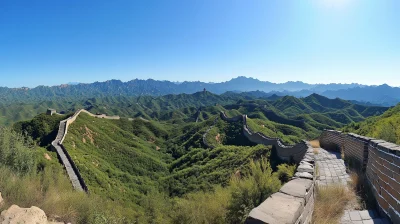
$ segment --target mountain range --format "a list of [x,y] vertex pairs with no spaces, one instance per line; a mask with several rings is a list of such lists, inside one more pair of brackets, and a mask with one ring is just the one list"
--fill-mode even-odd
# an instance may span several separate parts
[[347,100],[354,100],[375,105],[392,106],[400,102],[400,88],[387,85],[371,86],[363,85],[354,83],[350,84],[308,84],[301,81],[281,83],[275,83],[241,76],[225,82],[217,83],[209,83],[197,81],[176,83],[178,82],[152,80],[154,79],[143,80],[135,79],[127,82],[123,82],[119,80],[112,80],[87,84],[79,83],[67,84],[56,86],[40,86],[33,88],[14,88],[0,87],[0,102],[4,104],[19,102],[26,102],[63,99],[85,99],[93,97],[112,96],[139,96],[144,95],[159,96],[169,94],[194,93],[205,89],[216,94],[221,94],[228,91],[239,92],[252,92],[260,97],[267,97],[275,94],[279,96],[290,95],[298,97],[304,97],[316,93],[331,98],[339,98]]

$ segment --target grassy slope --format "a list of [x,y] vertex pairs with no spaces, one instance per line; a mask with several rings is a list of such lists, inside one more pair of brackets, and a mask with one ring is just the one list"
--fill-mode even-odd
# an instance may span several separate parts
[[90,191],[94,193],[111,199],[130,203],[132,200],[137,203],[141,196],[152,189],[158,187],[157,179],[168,174],[167,164],[164,162],[168,159],[166,155],[158,151],[158,147],[163,147],[163,142],[155,133],[148,129],[141,126],[143,130],[139,131],[134,134],[132,130],[135,123],[124,120],[120,121],[93,118],[85,114],[81,114],[71,126],[64,144],[82,173],[83,177],[89,186]]
[[[246,147],[234,146],[242,144],[241,123],[227,123],[220,120],[218,127],[223,128],[226,137],[224,143],[231,146],[222,145],[214,150],[208,150],[201,148],[191,148],[198,144],[202,145],[201,138],[205,130],[212,122],[215,117],[200,123],[193,123],[182,126],[176,125],[171,128],[175,133],[168,135],[171,131],[166,131],[161,123],[136,120],[132,122],[125,120],[115,120],[97,119],[82,113],[71,126],[64,144],[77,164],[91,192],[109,198],[127,203],[131,202],[137,204],[144,195],[153,190],[162,191],[173,196],[199,190],[210,190],[214,184],[226,184],[233,173],[241,166],[249,162],[249,158],[256,158],[269,152],[265,146],[255,147]],[[174,150],[184,150],[176,156],[177,160],[173,160]],[[168,137],[172,137],[169,141],[165,141]],[[190,162],[181,163],[186,160]]]

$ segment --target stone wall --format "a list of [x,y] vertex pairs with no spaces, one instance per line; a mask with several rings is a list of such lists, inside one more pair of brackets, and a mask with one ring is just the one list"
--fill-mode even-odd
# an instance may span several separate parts
[[73,161],[68,154],[68,156],[67,157],[66,152],[67,152],[63,146],[62,147],[61,141],[64,137],[66,133],[66,120],[64,120],[60,122],[59,129],[58,133],[55,140],[52,143],[52,147],[54,151],[56,151],[60,161],[63,165],[72,184],[74,189],[80,191],[87,191],[87,186],[85,190],[86,183],[85,185],[83,181],[83,180],[77,169],[75,169],[76,167]]
[[254,133],[247,125],[247,116],[245,115],[228,118],[224,112],[221,112],[221,118],[226,121],[231,122],[236,122],[243,118],[243,134],[252,142],[258,144],[271,145],[275,147],[277,155],[282,159],[288,161],[295,162],[299,165],[292,180],[282,186],[279,192],[273,194],[258,206],[251,211],[245,222],[247,224],[258,224],[267,223],[271,224],[290,223],[311,223],[314,208],[315,166],[314,150],[308,142],[303,141],[295,145],[286,145],[278,138],[272,138],[258,132]]
[[400,146],[380,140],[371,140],[368,149],[368,158],[366,168],[366,175],[378,204],[380,208],[380,213],[387,215],[391,219],[393,223],[400,223]]
[[245,223],[248,224],[258,224],[267,223],[271,224],[290,223],[311,223],[314,208],[315,172],[313,148],[307,143],[307,151],[305,155],[302,159],[293,179],[283,185],[279,192],[273,194],[257,207],[251,211]]
[[108,116],[104,114],[99,115],[95,115],[83,109],[76,111],[74,115],[67,119],[60,122],[59,129],[56,138],[52,143],[52,147],[54,151],[56,151],[61,162],[65,168],[71,182],[75,190],[88,192],[88,188],[78,169],[73,160],[69,154],[66,148],[62,144],[68,132],[69,127],[76,119],[82,112],[87,114],[92,117],[108,119],[120,119],[120,116]]
[[256,144],[261,144],[274,146],[276,150],[277,156],[281,159],[285,161],[299,163],[302,159],[307,151],[308,147],[305,141],[303,141],[295,145],[286,145],[278,138],[273,138],[266,136],[262,133],[259,132],[255,133],[247,126],[247,115],[240,115],[232,118],[228,118],[224,112],[221,112],[221,117],[224,121],[233,122],[240,121],[238,120],[243,119],[243,135],[247,138],[252,142]]
[[65,133],[63,137],[60,142],[61,143],[63,142],[66,135],[68,131],[69,125],[73,123],[79,115],[79,114],[83,112],[84,113],[88,114],[90,116],[98,118],[110,119],[117,120],[121,118],[118,116],[108,116],[104,114],[98,115],[93,114],[88,111],[84,110],[85,109],[80,109],[71,117],[65,120],[66,122],[66,128]]
[[324,131],[321,135],[319,139],[321,147],[327,150],[334,151],[340,151],[340,149],[343,145],[344,141],[344,136],[343,138],[342,132],[338,131],[330,130],[328,131]]
[[231,118],[227,117],[226,113],[223,111],[219,114],[221,115],[221,119],[228,122],[233,122],[238,121],[242,119],[242,115],[239,115]]
[[378,209],[381,215],[388,217],[393,223],[400,223],[400,146],[382,140],[370,138],[353,134],[345,134],[335,131],[326,130],[320,137],[321,145],[336,146],[341,145],[340,150],[344,153],[346,161],[348,157],[359,162],[354,164],[350,167],[360,170],[366,174],[368,184],[378,205]]
[[353,163],[351,168],[354,168],[358,170],[365,171],[366,165],[367,165],[368,155],[368,146],[371,139],[371,138],[366,137],[351,133],[349,133],[344,137],[344,141],[343,144],[345,148],[343,151],[344,156],[348,162]]

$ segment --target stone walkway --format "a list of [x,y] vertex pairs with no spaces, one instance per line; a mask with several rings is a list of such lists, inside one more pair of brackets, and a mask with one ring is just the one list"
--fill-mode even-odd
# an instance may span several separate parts
[[341,158],[340,153],[330,152],[324,149],[320,148],[318,154],[315,155],[316,165],[318,169],[317,174],[317,185],[327,185],[338,184],[347,185],[347,182],[350,181],[350,176],[346,172],[346,168],[344,162]]
[[[333,152],[325,150],[326,149],[319,148],[317,154],[315,154],[315,158],[317,169],[316,181],[317,185],[324,186],[330,185],[339,184],[347,186],[347,182],[351,181],[350,176],[347,174],[346,169],[344,162],[341,158],[341,154],[337,152]],[[340,222],[342,224],[390,224],[386,219],[380,218],[376,212],[372,210],[354,211],[350,211],[346,210]]]
[[391,224],[386,219],[380,218],[376,211],[372,210],[365,210],[361,211],[345,211],[345,213],[341,220],[341,224]]

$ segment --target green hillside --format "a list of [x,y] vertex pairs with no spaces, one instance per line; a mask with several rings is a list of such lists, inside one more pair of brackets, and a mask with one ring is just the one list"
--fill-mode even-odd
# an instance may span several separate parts
[[[94,113],[105,113],[111,115],[117,115],[123,117],[141,117],[147,119],[167,121],[171,123],[179,123],[192,122],[198,120],[207,120],[210,114],[215,114],[220,111],[222,106],[230,110],[235,110],[234,114],[244,114],[255,113],[254,116],[264,116],[273,121],[285,124],[301,126],[302,125],[294,120],[302,120],[301,116],[307,114],[318,113],[323,114],[328,119],[332,119],[338,122],[342,125],[355,121],[360,121],[369,116],[375,116],[381,114],[389,108],[383,107],[357,105],[350,102],[338,99],[329,99],[325,97],[314,94],[305,98],[297,98],[289,96],[281,97],[272,97],[263,98],[257,95],[242,93],[229,93],[218,95],[207,92],[198,92],[193,94],[168,95],[155,97],[151,96],[101,96],[94,98],[84,98],[80,97],[72,99],[65,97],[55,98],[51,101],[10,102],[0,102],[0,125],[11,125],[15,122],[32,119],[33,117],[49,108],[53,108],[60,112],[70,113],[82,108],[86,109]],[[252,111],[257,107],[258,111]]]
[[[77,166],[91,193],[87,196],[70,193],[72,187],[65,179],[66,175],[59,169],[60,165],[53,162],[57,174],[63,177],[57,181],[64,184],[62,188],[55,184],[54,189],[62,189],[61,197],[74,199],[72,204],[62,206],[54,210],[49,207],[44,206],[50,214],[64,213],[62,220],[80,223],[243,223],[248,211],[274,192],[293,175],[296,166],[279,161],[271,147],[262,145],[253,145],[243,134],[243,119],[230,123],[219,118],[222,110],[230,117],[248,114],[247,124],[254,132],[261,132],[270,137],[279,137],[287,144],[294,144],[304,139],[313,139],[325,128],[340,128],[347,124],[363,120],[368,116],[383,113],[388,108],[363,106],[337,99],[333,100],[316,95],[305,98],[283,97],[272,97],[264,98],[260,93],[245,94],[229,93],[217,95],[205,91],[192,94],[168,95],[159,97],[141,96],[136,97],[114,96],[94,98],[73,101],[61,100],[56,103],[43,103],[35,107],[39,112],[46,105],[64,111],[67,115],[52,115],[40,114],[27,121],[15,122],[12,127],[17,132],[24,133],[32,143],[50,149],[49,144],[55,137],[59,122],[69,116],[78,108],[84,108],[94,113],[103,113],[122,116],[121,120],[96,119],[82,112],[69,128],[64,144]],[[45,186],[51,176],[45,173],[48,166],[42,155],[40,159],[34,158],[33,162],[38,164],[40,172],[32,171],[29,180],[36,183],[39,189]],[[43,203],[52,204],[49,197],[42,197]],[[9,188],[9,194],[18,194],[14,189]],[[18,111],[22,114],[25,107],[21,104]],[[2,105],[5,113],[15,113],[7,111],[7,105]],[[7,115],[10,125],[14,117]],[[5,169],[15,172],[8,164]],[[15,105],[10,105],[11,111],[15,110]],[[64,211],[69,207],[73,213]],[[92,204],[100,204],[105,206],[97,207]],[[54,158],[54,153],[48,153]]]
[[[270,148],[261,145],[257,146],[237,146],[246,144],[235,138],[241,136],[241,124],[221,122],[221,127],[225,128],[227,139],[222,145],[213,149],[196,148],[198,143],[202,147],[201,137],[197,142],[192,139],[199,133],[204,133],[205,129],[212,123],[213,117],[203,122],[194,123],[182,126],[169,124],[164,122],[148,121],[137,119],[131,121],[123,119],[119,120],[111,120],[94,118],[82,113],[70,127],[64,144],[80,170],[91,193],[135,209],[135,217],[145,223],[149,215],[145,209],[144,200],[148,200],[149,194],[156,194],[163,198],[165,205],[174,208],[175,197],[186,197],[197,192],[212,192],[222,186],[221,191],[228,192],[232,190],[231,177],[238,171],[250,176],[249,170],[250,160],[270,157]],[[278,164],[274,162],[274,169],[279,170]],[[280,186],[281,182],[276,179],[278,181],[276,186]],[[166,214],[159,214],[165,218]]]
[[342,131],[356,133],[361,135],[368,136],[385,140],[393,143],[400,144],[400,104],[386,111],[383,115],[378,116],[369,118],[364,121],[356,123],[352,123],[344,127]]

